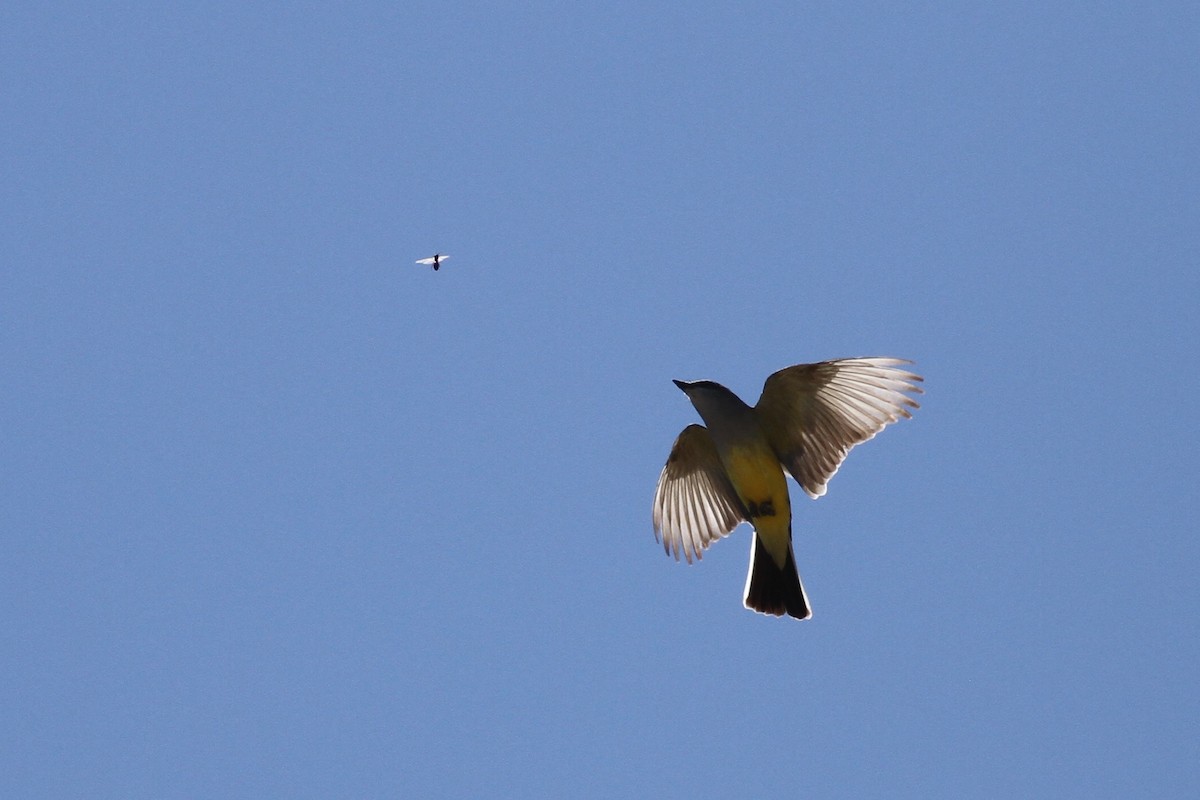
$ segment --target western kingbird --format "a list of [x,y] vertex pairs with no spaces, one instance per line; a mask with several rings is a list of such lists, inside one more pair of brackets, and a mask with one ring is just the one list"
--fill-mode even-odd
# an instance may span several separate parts
[[791,366],[769,376],[757,405],[751,408],[726,387],[711,381],[674,382],[688,397],[706,424],[686,426],[675,442],[658,481],[653,508],[653,526],[667,553],[691,561],[714,541],[729,534],[743,520],[754,526],[754,536],[744,596],[745,607],[766,614],[808,619],[812,613],[796,567],[792,545],[791,512],[785,469],[812,499],[820,498],[849,450],[920,406],[906,393],[921,394],[921,377],[902,368],[912,361],[875,357],[843,359]]
[[417,260],[415,263],[423,265],[431,265],[434,271],[438,271],[442,262],[450,257],[449,255],[441,254],[436,254],[432,257]]

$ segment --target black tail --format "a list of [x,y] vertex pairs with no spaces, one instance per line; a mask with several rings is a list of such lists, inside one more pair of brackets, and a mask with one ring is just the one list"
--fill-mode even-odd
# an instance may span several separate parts
[[786,562],[782,570],[774,561],[755,533],[752,549],[751,569],[748,577],[744,603],[747,608],[766,614],[781,616],[785,614],[803,620],[811,617],[811,611],[795,564],[794,555],[789,544]]

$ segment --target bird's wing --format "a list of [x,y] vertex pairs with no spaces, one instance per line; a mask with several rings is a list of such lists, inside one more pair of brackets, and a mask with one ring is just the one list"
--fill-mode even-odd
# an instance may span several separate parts
[[420,259],[415,262],[416,264],[427,265],[431,265],[436,261],[432,256],[428,258]]
[[919,404],[905,393],[920,394],[920,376],[903,369],[910,361],[892,358],[851,358],[789,367],[772,374],[766,381],[756,409],[763,429],[776,454],[796,481],[811,498],[825,495],[827,485],[852,447],[871,438],[889,424],[911,416],[909,409],[919,408]]
[[714,541],[729,534],[747,515],[722,465],[708,430],[704,426],[693,424],[684,429],[675,442],[658,481],[653,508],[653,522],[656,538],[661,540],[667,553],[679,559],[681,553],[689,563]]

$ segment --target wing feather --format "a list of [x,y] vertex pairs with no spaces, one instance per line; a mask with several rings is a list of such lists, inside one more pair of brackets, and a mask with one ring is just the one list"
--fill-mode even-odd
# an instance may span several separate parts
[[872,357],[844,359],[788,367],[771,375],[767,380],[756,408],[764,431],[781,462],[809,496],[815,498],[825,495],[828,483],[852,447],[870,439],[889,424],[912,416],[910,410],[920,407],[911,395],[922,394],[921,377],[904,368],[912,362],[901,359]]
[[676,440],[658,481],[653,508],[653,525],[656,538],[663,543],[665,551],[679,560],[681,554],[689,563],[701,557],[703,551],[714,541],[727,535],[747,516],[725,472],[707,429],[695,423],[684,429]]

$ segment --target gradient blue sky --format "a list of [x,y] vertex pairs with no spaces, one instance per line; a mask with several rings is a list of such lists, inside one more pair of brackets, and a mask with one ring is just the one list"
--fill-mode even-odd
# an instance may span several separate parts
[[[1182,798],[1200,793],[1197,367],[1200,229],[1200,13],[1194,3],[865,3],[623,3],[75,4],[9,3],[0,12],[0,324],[2,729],[0,795],[16,798],[513,797]],[[650,498],[674,436],[697,416],[670,379],[717,379],[753,403],[767,374],[787,365],[855,354],[912,357],[927,380],[921,411],[853,452],[819,503],[793,489],[797,558],[816,613],[809,623],[765,618],[740,607],[750,540],[744,527],[691,568],[668,559],[651,536]],[[439,250],[454,256],[438,274],[412,262]]]

